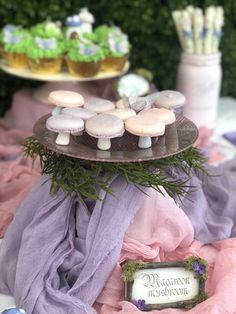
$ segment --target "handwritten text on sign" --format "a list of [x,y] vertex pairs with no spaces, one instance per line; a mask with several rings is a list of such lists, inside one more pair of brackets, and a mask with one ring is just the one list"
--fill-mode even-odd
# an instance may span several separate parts
[[162,304],[190,300],[197,296],[199,292],[199,281],[194,277],[195,273],[184,268],[180,267],[167,267],[169,268],[149,269],[145,269],[139,270],[135,273],[133,285],[132,290],[132,299],[135,300],[144,299],[146,302],[146,304]]

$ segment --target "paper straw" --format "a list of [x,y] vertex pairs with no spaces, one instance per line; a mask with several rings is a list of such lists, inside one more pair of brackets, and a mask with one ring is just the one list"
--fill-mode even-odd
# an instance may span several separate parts
[[188,12],[191,19],[193,18],[194,13],[195,9],[194,6],[190,5],[186,7],[187,12]]
[[205,16],[205,32],[204,45],[204,49],[203,53],[206,54],[211,54],[212,52],[212,44],[213,40],[214,26],[215,14],[216,10],[215,7],[211,6],[207,8]]
[[214,24],[214,28],[212,46],[212,51],[213,53],[218,51],[219,50],[219,46],[222,35],[222,28],[224,24],[224,11],[222,7],[220,6],[218,7],[216,7],[215,19]]
[[198,54],[202,54],[203,50],[203,46],[204,30],[204,18],[202,10],[200,8],[196,8],[194,12],[193,19],[193,30],[194,48],[194,53]]
[[173,10],[172,15],[175,25],[177,32],[177,36],[178,34],[179,41],[181,45],[182,49],[184,49],[184,39],[182,30],[181,25],[181,20],[182,12],[180,11],[174,11]]
[[184,38],[184,45],[185,49],[184,49],[186,53],[192,54],[194,52],[193,41],[193,36],[191,19],[189,13],[186,11],[184,11],[182,15],[181,24],[183,34]]

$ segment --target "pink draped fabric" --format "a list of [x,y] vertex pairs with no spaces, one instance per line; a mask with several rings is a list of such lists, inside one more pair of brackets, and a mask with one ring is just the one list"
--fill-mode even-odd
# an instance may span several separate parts
[[[172,261],[184,259],[191,255],[200,256],[209,262],[209,276],[206,285],[206,289],[209,295],[209,298],[192,309],[187,311],[190,314],[236,314],[236,305],[235,301],[236,295],[236,238],[213,243],[212,245],[203,245],[199,242],[193,240],[193,229],[190,221],[181,209],[168,196],[156,195],[154,191],[150,191],[150,198],[146,198],[135,218],[128,230],[124,240],[123,247],[120,259],[112,273],[97,301],[95,307],[99,314],[131,314],[146,313],[140,311],[131,303],[124,301],[124,285],[121,276],[121,270],[120,263],[126,260],[130,260],[137,259],[149,262],[156,261]],[[176,314],[186,312],[185,310],[179,309],[166,309],[161,311],[145,312],[147,313]]]
[[14,216],[15,210],[19,205],[20,203],[25,197],[40,174],[39,164],[37,161],[34,168],[32,168],[32,160],[21,156],[15,160],[11,162],[0,162],[0,238],[4,236],[5,231],[12,220]]

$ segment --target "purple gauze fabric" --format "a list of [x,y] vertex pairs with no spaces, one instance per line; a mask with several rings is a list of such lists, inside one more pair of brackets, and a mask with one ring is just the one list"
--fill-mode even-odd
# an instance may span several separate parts
[[0,293],[14,295],[17,306],[24,308],[28,314],[89,314],[96,313],[92,306],[105,284],[119,257],[125,233],[138,207],[142,194],[134,185],[127,185],[121,177],[116,177],[110,185],[114,192],[114,197],[101,190],[100,195],[102,200],[95,203],[93,210],[74,196],[67,197],[61,191],[54,196],[49,194],[50,186],[50,181],[43,177],[34,188],[18,209],[14,219],[7,232],[0,249]]
[[206,167],[210,175],[209,177],[200,173],[198,173],[190,180],[189,185],[194,187],[194,191],[180,201],[177,197],[176,200],[188,216],[194,227],[194,238],[204,243],[212,243],[212,242],[236,236],[236,158],[216,167],[208,165]]

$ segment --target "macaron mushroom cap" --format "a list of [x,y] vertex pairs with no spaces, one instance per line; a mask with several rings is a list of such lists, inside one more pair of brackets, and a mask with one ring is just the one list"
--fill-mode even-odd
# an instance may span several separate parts
[[152,116],[143,114],[139,114],[130,118],[125,121],[125,129],[129,132],[135,135],[139,136],[143,136],[147,137],[147,136],[151,137],[155,137],[163,135],[165,131],[165,123],[161,120],[155,115]]
[[185,104],[186,100],[185,96],[181,93],[177,91],[166,90],[159,93],[159,96],[156,101],[154,106],[157,107],[163,107],[168,109],[177,108],[182,106]]
[[107,114],[103,113],[105,114],[99,114],[87,120],[85,125],[86,131],[89,135],[99,139],[98,140],[97,145],[99,149],[103,150],[107,150],[111,148],[111,143],[110,139],[113,138],[122,136],[125,130],[123,121],[119,118],[113,115]]
[[99,114],[94,116],[86,121],[85,125],[85,129],[88,134],[94,137],[99,138],[113,138],[118,137],[123,135],[124,131],[124,124],[122,120],[116,116],[104,113],[105,114]]
[[153,109],[144,110],[139,113],[139,115],[148,115],[150,116],[155,115],[167,125],[174,123],[176,120],[176,118],[174,112],[165,108],[151,108]]
[[57,90],[52,92],[49,94],[48,100],[53,104],[60,107],[71,107],[69,108],[82,107],[84,104],[84,99],[82,95],[78,93],[71,91],[61,90]]
[[70,116],[72,115],[61,114],[56,116],[51,116],[47,119],[46,124],[46,128],[54,132],[63,133],[76,133],[82,131],[84,128],[84,122],[81,118]]
[[136,115],[136,113],[133,109],[129,108],[125,108],[121,109],[115,108],[117,109],[110,110],[106,112],[106,114],[110,114],[118,117],[124,121],[131,117]]
[[70,141],[70,134],[76,135],[80,135],[81,133],[84,129],[84,122],[81,118],[70,116],[72,115],[59,114],[61,115],[52,116],[47,119],[46,124],[47,129],[51,131],[59,133],[56,139],[56,144],[61,145],[68,145]]
[[114,103],[108,100],[96,97],[90,97],[85,101],[84,108],[85,108],[93,112],[98,113],[103,113],[110,110],[114,109],[115,107]]
[[85,121],[92,117],[92,116],[96,115],[96,113],[84,108],[63,108],[61,112],[61,113],[69,115],[76,117],[78,117]]

